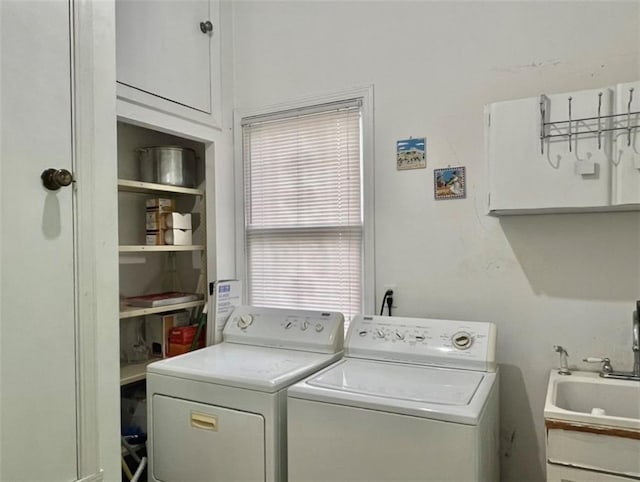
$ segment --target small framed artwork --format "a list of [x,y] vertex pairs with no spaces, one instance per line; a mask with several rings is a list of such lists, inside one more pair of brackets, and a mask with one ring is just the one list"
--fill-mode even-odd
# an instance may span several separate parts
[[434,170],[434,196],[436,200],[453,199],[466,197],[466,184],[465,167],[460,166],[458,167],[450,167]]
[[404,170],[426,168],[426,138],[411,138],[397,141],[397,170]]

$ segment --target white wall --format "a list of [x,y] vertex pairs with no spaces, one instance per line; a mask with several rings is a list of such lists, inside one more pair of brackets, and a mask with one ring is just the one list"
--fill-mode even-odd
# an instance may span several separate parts
[[[640,293],[640,215],[635,213],[530,216],[495,219],[484,215],[483,105],[493,101],[602,86],[637,79],[639,70],[638,2],[495,2],[297,2],[234,2],[235,107],[249,109],[297,98],[367,84],[375,85],[375,227],[377,300],[385,283],[397,283],[398,315],[446,317],[495,321],[498,325],[502,388],[502,463],[504,480],[544,480],[544,437],[542,410],[548,372],[557,362],[552,345],[566,345],[573,365],[586,355],[610,355],[619,368],[631,367],[631,312]],[[449,165],[467,165],[468,193],[466,200],[433,201],[433,169]],[[394,167],[395,141],[408,136],[428,137],[428,169],[398,172]],[[521,178],[523,189],[536,189]]]

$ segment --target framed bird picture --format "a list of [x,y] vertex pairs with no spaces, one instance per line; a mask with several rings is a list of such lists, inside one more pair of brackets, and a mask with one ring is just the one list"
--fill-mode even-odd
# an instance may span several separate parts
[[436,200],[464,198],[466,197],[466,182],[465,167],[460,166],[458,167],[449,167],[434,170],[434,196]]

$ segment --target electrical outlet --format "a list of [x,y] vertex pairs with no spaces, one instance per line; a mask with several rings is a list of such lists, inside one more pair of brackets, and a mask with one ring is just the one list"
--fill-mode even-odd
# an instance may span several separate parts
[[384,296],[384,294],[388,289],[393,290],[393,302],[392,307],[393,309],[397,309],[398,304],[397,299],[398,301],[398,292],[397,285],[395,284],[385,284],[383,287],[383,291],[381,295],[382,296]]

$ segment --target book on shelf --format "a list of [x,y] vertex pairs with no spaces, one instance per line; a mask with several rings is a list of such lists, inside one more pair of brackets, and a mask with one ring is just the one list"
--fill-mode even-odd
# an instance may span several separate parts
[[126,305],[140,307],[158,307],[194,301],[201,300],[204,295],[196,293],[174,292],[165,292],[125,298]]

